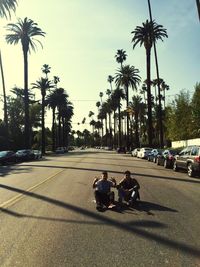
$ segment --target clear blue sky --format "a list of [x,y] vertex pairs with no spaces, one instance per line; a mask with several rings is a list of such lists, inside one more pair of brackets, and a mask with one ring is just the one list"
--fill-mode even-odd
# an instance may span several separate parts
[[[133,51],[131,42],[132,36],[130,32],[149,18],[147,0],[61,0],[55,1],[51,0],[45,1],[37,0],[31,1],[19,0],[16,14],[12,15],[11,22],[16,22],[18,18],[28,17],[38,23],[39,27],[47,33],[45,38],[41,38],[43,49],[39,47],[36,53],[32,52],[29,58],[29,83],[35,82],[42,75],[41,68],[43,64],[49,64],[51,68],[50,78],[56,75],[60,77],[60,87],[64,87],[69,95],[69,99],[74,103],[74,109],[73,128],[78,129],[77,122],[81,122],[84,116],[88,118],[85,122],[89,123],[88,116],[90,109],[97,114],[96,103],[99,99],[99,91],[105,92],[109,85],[107,81],[108,74],[114,76],[119,65],[115,61],[115,55],[118,48],[126,51],[128,56],[126,63],[134,66],[139,69],[142,80],[146,80],[146,64],[144,47],[138,47]],[[161,76],[171,88],[167,93],[169,102],[182,89],[193,91],[195,83],[200,81],[200,27],[195,0],[184,0],[180,1],[174,0],[151,0],[153,17],[157,23],[163,25],[170,37],[157,45],[160,72]],[[2,52],[7,95],[13,86],[23,87],[23,59],[21,47],[5,44],[5,25],[9,22],[1,18],[0,25],[1,29],[0,44]],[[50,126],[50,119],[49,114],[46,121],[46,126]],[[154,62],[152,57],[152,68],[154,69]],[[153,71],[152,79],[156,78]]]

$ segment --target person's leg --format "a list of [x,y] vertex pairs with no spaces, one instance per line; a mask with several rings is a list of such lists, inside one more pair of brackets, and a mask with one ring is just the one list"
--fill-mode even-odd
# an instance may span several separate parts
[[112,190],[109,195],[110,199],[110,203],[114,204],[115,198],[114,192]]
[[102,194],[98,191],[94,191],[95,198],[97,207],[103,206],[102,205]]
[[124,191],[122,188],[119,188],[118,191],[118,202],[121,203],[122,203],[123,200],[125,196],[125,192]]

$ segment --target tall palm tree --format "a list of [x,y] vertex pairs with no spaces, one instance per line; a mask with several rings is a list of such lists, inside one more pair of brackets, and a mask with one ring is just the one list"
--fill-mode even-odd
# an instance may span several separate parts
[[11,17],[11,12],[9,11],[13,11],[15,12],[17,4],[17,0],[1,0],[0,3],[0,15],[1,17],[5,17],[6,18]]
[[134,122],[135,138],[135,143],[136,147],[139,147],[140,146],[139,133],[139,115],[140,115],[143,103],[142,102],[142,98],[138,95],[132,97],[132,102],[130,104],[131,109],[132,107],[133,112]]
[[40,79],[35,82],[37,83],[32,83],[32,88],[35,89],[39,89],[41,93],[42,99],[42,154],[45,154],[45,143],[46,145],[45,138],[45,104],[46,106],[45,99],[46,93],[49,89],[54,87],[52,83],[47,78],[43,78],[41,77]]
[[[115,82],[117,87],[121,87],[120,86],[124,87],[126,94],[126,105],[127,109],[129,105],[129,88],[130,86],[133,90],[137,90],[137,86],[138,86],[141,80],[141,79],[138,73],[139,73],[139,70],[133,66],[127,65],[126,66],[122,66],[122,68],[117,71]],[[127,139],[126,143],[127,149],[128,151],[130,146],[129,139],[129,115],[127,112]]]
[[147,19],[146,22],[141,25],[143,26],[137,26],[135,30],[130,33],[134,34],[134,35],[132,39],[133,45],[133,49],[135,48],[137,44],[140,44],[140,46],[144,45],[146,52],[146,58],[147,78],[147,93],[148,113],[148,135],[149,145],[152,145],[152,115],[151,94],[151,49],[154,43],[158,40],[163,40],[164,37],[167,37],[166,29],[164,29],[162,25],[158,25],[155,21],[150,21],[150,23]]
[[22,46],[24,61],[24,87],[25,99],[24,97],[25,103],[25,144],[26,148],[30,148],[30,141],[29,134],[30,130],[29,115],[29,107],[28,86],[28,54],[31,50],[35,51],[37,46],[36,45],[36,41],[42,46],[41,42],[39,40],[35,39],[35,37],[40,36],[45,36],[45,32],[43,32],[33,20],[29,19],[27,17],[23,20],[18,18],[18,22],[16,24],[10,23],[7,25],[7,30],[11,32],[11,33],[6,35],[6,39],[7,43],[12,44],[17,44],[21,41]]
[[51,67],[47,64],[44,64],[42,67],[42,71],[46,76],[46,80],[48,77],[48,73],[50,73],[50,71]]
[[113,99],[115,99],[118,109],[118,147],[121,147],[122,146],[121,129],[121,100],[123,100],[127,97],[126,96],[123,89],[122,89],[118,87],[118,88],[114,90],[113,95]]
[[101,105],[102,103],[103,92],[101,92],[100,91],[99,96],[101,100]]
[[200,21],[200,0],[196,0],[197,9],[199,18]]
[[54,76],[53,79],[54,83],[56,86],[57,89],[57,85],[59,81],[60,83],[60,78],[58,76]]
[[[1,70],[2,84],[3,91],[4,107],[4,120],[6,132],[7,140],[6,138],[7,142],[6,146],[8,150],[9,144],[8,145],[9,139],[8,122],[7,106],[6,93],[4,77],[3,68],[1,52],[0,50],[0,66]],[[14,11],[15,13],[17,2],[16,0],[1,0],[0,3],[0,17],[4,17],[6,18],[11,17],[11,12],[9,11]]]
[[126,51],[122,50],[124,49],[120,49],[118,50],[117,51],[117,52],[115,56],[117,63],[120,63],[121,65],[121,69],[123,65],[122,65],[124,61],[126,61],[127,56]]
[[110,84],[111,94],[113,90],[112,85],[113,80],[114,82],[114,76],[113,78],[110,74],[107,79],[107,80]]

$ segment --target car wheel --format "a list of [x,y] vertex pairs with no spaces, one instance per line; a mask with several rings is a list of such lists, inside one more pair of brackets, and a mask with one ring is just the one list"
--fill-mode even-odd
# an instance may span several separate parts
[[167,160],[164,160],[164,167],[167,168],[168,168],[168,165]]
[[174,161],[173,168],[174,171],[178,171],[178,167],[176,161]]
[[194,171],[191,163],[189,163],[187,167],[187,172],[189,177],[193,177],[194,175]]

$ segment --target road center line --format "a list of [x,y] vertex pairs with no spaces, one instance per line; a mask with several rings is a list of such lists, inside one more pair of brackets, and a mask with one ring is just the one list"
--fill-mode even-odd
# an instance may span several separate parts
[[[0,208],[6,208],[14,204],[21,199],[26,196],[22,193],[20,194],[18,194],[10,199],[6,201],[1,204],[0,203]],[[57,173],[46,178],[46,179],[39,183],[27,189],[24,189],[24,191],[29,192],[33,191],[41,185],[53,178],[64,171],[66,170],[62,170],[58,172]]]

